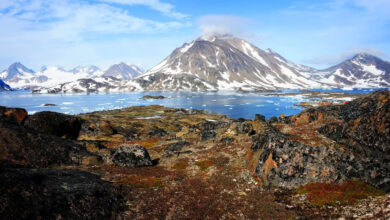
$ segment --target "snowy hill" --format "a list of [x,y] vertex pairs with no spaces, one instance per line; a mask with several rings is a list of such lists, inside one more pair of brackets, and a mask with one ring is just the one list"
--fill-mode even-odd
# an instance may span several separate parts
[[138,67],[134,65],[128,65],[122,62],[122,63],[117,64],[113,65],[107,70],[106,70],[102,76],[107,77],[114,77],[118,79],[125,80],[129,80],[133,79],[138,76],[142,74],[143,74],[143,70]]

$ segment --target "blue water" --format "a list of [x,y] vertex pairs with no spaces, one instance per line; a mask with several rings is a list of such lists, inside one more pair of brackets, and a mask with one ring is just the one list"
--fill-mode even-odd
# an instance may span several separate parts
[[[282,113],[286,115],[290,115],[299,113],[303,109],[294,105],[304,101],[310,101],[299,96],[264,96],[266,94],[225,92],[209,93],[173,92],[138,92],[120,93],[98,94],[32,94],[28,91],[14,91],[12,92],[0,92],[0,105],[4,106],[25,108],[31,114],[41,111],[54,111],[69,114],[74,114],[105,110],[116,109],[133,106],[148,105],[161,105],[169,107],[207,110],[212,113],[216,113],[226,115],[232,118],[242,118],[253,119],[255,114],[261,114],[269,118],[273,116],[278,116]],[[145,100],[139,99],[145,95],[164,95],[167,99],[157,100]],[[368,93],[373,90],[368,89],[361,90],[350,90],[342,92],[363,93]],[[57,105],[55,106],[42,106],[48,103]],[[335,89],[325,91],[343,91]],[[283,92],[298,92],[289,90]]]

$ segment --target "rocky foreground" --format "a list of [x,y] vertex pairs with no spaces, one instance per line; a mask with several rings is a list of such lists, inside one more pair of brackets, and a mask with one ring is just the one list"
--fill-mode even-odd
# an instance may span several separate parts
[[203,111],[167,108],[160,106],[143,106],[71,116],[52,112],[42,112],[30,115],[23,109],[0,107],[0,216],[4,219],[255,219],[294,219],[335,218],[390,219],[390,92],[386,90],[372,93],[343,105],[329,106],[308,109],[296,115],[287,117],[274,117],[267,121],[260,115],[256,115],[255,120],[231,119],[224,116],[207,114]]

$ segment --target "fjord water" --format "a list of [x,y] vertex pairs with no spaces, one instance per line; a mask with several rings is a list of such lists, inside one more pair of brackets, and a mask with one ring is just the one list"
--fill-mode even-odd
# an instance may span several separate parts
[[[253,119],[255,114],[260,114],[265,115],[267,119],[273,116],[278,116],[282,113],[286,115],[298,114],[303,108],[294,105],[304,101],[310,101],[302,95],[286,96],[268,96],[264,93],[248,93],[226,92],[203,93],[181,92],[138,92],[98,94],[32,94],[28,91],[13,91],[11,92],[0,92],[0,105],[10,107],[16,107],[25,108],[31,114],[41,111],[52,111],[70,114],[76,114],[96,111],[116,109],[127,107],[145,105],[162,105],[168,107],[208,110],[212,113],[216,113],[226,115],[232,118],[242,118]],[[146,100],[140,99],[145,95],[161,95],[167,97],[166,99],[150,100]],[[358,93],[367,93],[373,90],[365,89],[348,91],[338,90],[325,90],[330,91]],[[46,104],[53,104],[56,106],[43,106]],[[282,92],[300,92],[288,90]]]

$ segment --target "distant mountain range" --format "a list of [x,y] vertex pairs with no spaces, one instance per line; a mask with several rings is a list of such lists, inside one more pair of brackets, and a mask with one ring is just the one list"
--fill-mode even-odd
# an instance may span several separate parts
[[[134,65],[128,65],[124,63],[116,64],[110,67],[108,70],[104,71],[95,66],[82,66],[76,67],[70,70],[65,70],[59,67],[53,66],[48,67],[44,66],[37,72],[32,71],[34,70],[29,69],[22,64],[18,62],[13,64],[7,69],[0,73],[0,78],[10,85],[12,88],[25,89],[30,89],[33,91],[48,91],[53,90],[57,91],[59,89],[63,92],[94,92],[110,90],[124,82],[130,80],[139,75],[143,74],[143,70]],[[75,84],[81,84],[78,88]],[[69,87],[69,90],[62,90]]]
[[29,88],[36,92],[60,93],[67,92],[97,92],[146,90],[159,91],[209,91],[230,90],[259,91],[281,89],[339,88],[367,88],[390,87],[390,63],[379,58],[368,54],[358,54],[352,58],[337,65],[324,70],[319,70],[291,62],[270,49],[262,50],[244,40],[228,35],[216,35],[205,38],[201,37],[176,49],[159,64],[146,72],[134,65],[129,65],[122,63],[111,66],[108,70],[104,71],[95,66],[77,67],[69,71],[56,67],[44,67],[36,73],[19,63],[14,63],[6,70],[0,73],[0,78],[14,88]]

